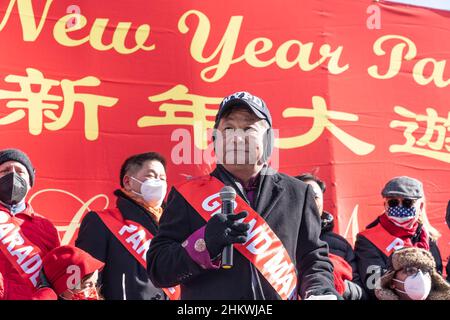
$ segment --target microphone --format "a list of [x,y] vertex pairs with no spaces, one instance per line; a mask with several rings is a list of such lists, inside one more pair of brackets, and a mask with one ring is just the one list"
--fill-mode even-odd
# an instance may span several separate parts
[[[234,201],[236,197],[236,191],[232,187],[228,186],[224,186],[220,192],[220,196],[222,203],[222,213],[227,215],[234,214]],[[230,244],[223,249],[222,256],[222,269],[229,269],[233,267],[233,246],[234,245]]]

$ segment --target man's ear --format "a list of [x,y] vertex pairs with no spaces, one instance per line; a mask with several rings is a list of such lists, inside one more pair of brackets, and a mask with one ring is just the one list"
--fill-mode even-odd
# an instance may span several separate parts
[[32,186],[31,183],[29,176],[28,179],[24,179],[26,180],[26,183],[28,191],[31,190]]
[[130,176],[126,175],[123,178],[122,182],[124,186],[124,189],[129,191],[130,189],[131,191],[131,186],[130,182],[131,182]]

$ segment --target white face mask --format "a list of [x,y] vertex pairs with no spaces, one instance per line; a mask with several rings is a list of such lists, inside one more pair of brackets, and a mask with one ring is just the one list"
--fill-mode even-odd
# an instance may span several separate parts
[[423,274],[420,269],[417,274],[409,276],[403,281],[395,279],[392,280],[405,284],[404,285],[405,292],[396,288],[397,291],[404,293],[409,296],[413,300],[425,300],[428,296],[431,290],[432,283],[431,282],[431,277],[429,273]]
[[132,192],[142,197],[151,207],[156,208],[160,207],[163,201],[167,191],[167,183],[165,180],[157,179],[148,179],[142,182],[132,176],[131,178],[141,184],[140,193],[138,193],[132,190]]

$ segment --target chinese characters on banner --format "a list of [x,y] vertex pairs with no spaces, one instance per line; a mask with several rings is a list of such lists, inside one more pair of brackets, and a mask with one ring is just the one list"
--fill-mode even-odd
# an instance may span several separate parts
[[[328,0],[287,1],[282,4],[229,0],[226,6],[187,0],[181,7],[177,2],[156,1],[96,1],[80,0],[75,4],[67,0],[53,1],[10,0],[0,2],[0,131],[0,148],[17,147],[27,152],[37,168],[37,182],[30,195],[35,210],[55,222],[65,243],[74,241],[82,217],[86,212],[114,205],[113,190],[118,187],[118,171],[123,161],[132,154],[156,150],[167,158],[169,185],[211,170],[213,165],[201,157],[199,162],[175,161],[172,156],[178,145],[172,134],[181,129],[188,131],[193,152],[207,153],[218,105],[225,95],[238,91],[248,91],[264,99],[270,109],[277,134],[275,144],[279,171],[292,175],[313,171],[327,183],[324,207],[336,217],[336,230],[350,240],[382,212],[381,189],[386,181],[397,175],[409,175],[424,181],[429,220],[443,235],[439,243],[445,256],[449,255],[450,234],[443,218],[450,195],[450,115],[449,107],[450,65],[450,12],[383,2]],[[377,12],[375,28],[368,28],[369,12]]]

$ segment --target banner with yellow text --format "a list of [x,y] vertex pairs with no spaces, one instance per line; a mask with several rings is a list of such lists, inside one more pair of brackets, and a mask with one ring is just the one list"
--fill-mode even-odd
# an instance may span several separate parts
[[450,196],[450,31],[450,11],[383,1],[357,0],[254,1],[134,0],[127,1],[47,0],[1,0],[0,8],[0,148],[17,147],[28,153],[37,171],[37,179],[30,198],[36,211],[48,217],[57,225],[64,243],[74,242],[80,222],[86,211],[114,206],[113,190],[119,186],[119,167],[128,155],[149,151],[161,152],[167,159],[169,184],[180,182],[188,176],[205,174],[215,166],[210,143],[210,132],[219,101],[229,93],[245,90],[262,97],[270,108],[277,137],[272,165],[279,171],[293,175],[309,171],[326,181],[325,208],[336,216],[338,232],[350,241],[383,211],[380,190],[388,179],[406,174],[424,182],[429,220],[442,234],[439,243],[444,260],[449,254],[450,233],[445,223],[445,209]]

